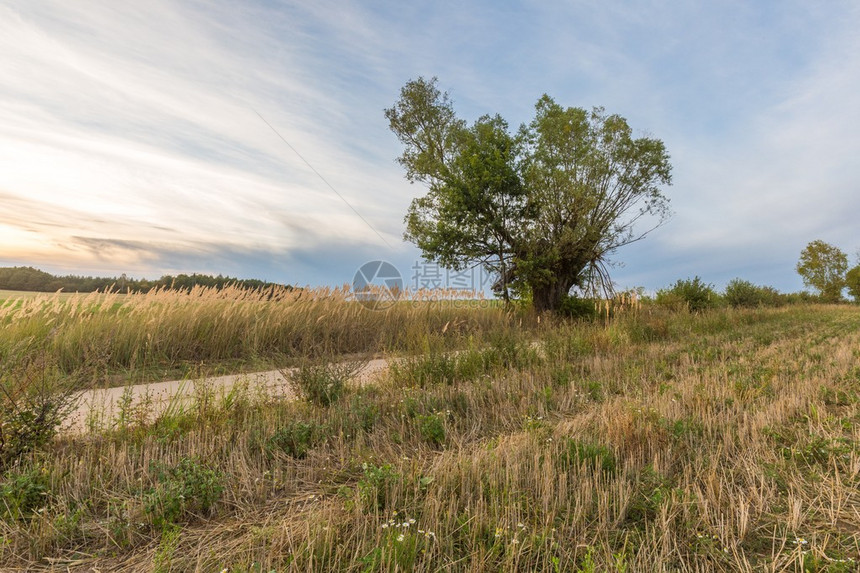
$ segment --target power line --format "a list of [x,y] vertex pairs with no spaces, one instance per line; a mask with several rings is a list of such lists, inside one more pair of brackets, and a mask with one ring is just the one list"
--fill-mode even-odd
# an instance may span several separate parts
[[288,142],[258,111],[254,111],[267,126],[299,157],[328,187],[333,192],[373,231],[389,248],[393,248],[379,232],[352,206],[326,179]]

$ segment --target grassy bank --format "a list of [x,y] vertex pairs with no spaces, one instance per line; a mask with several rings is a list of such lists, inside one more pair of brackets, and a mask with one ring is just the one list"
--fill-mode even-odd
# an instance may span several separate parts
[[[0,486],[0,567],[66,570],[267,571],[855,571],[860,552],[860,309],[817,306],[745,311],[720,310],[699,315],[643,310],[618,316],[607,323],[542,323],[524,331],[492,312],[467,319],[471,334],[451,316],[427,314],[419,329],[407,323],[419,314],[404,314],[398,327],[416,338],[408,346],[422,350],[373,386],[347,389],[331,401],[276,402],[251,387],[218,397],[201,389],[194,405],[142,426],[127,414],[107,431],[53,441],[8,469]],[[456,356],[444,352],[451,325],[461,329]],[[338,318],[333,325],[308,327],[308,332],[351,332]],[[377,333],[398,332],[369,318]]]

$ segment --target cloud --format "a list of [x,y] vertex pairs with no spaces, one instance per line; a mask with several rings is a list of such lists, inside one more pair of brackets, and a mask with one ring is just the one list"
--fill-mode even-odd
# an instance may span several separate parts
[[[665,140],[675,164],[674,219],[643,242],[618,252],[618,279],[657,288],[690,273],[765,279],[782,288],[797,288],[792,265],[805,242],[821,237],[849,251],[855,250],[860,113],[855,95],[860,88],[859,9],[847,0],[821,5],[794,0],[783,3],[683,4],[668,1],[583,3],[360,3],[336,1],[226,2],[189,3],[155,0],[138,6],[102,0],[80,4],[54,1],[0,7],[0,160],[0,260],[152,274],[192,271],[304,274],[310,283],[340,282],[354,263],[381,251],[407,267],[418,252],[401,242],[402,218],[410,199],[425,189],[407,185],[393,159],[401,152],[382,115],[408,78],[437,75],[466,119],[499,111],[513,126],[530,119],[534,102],[545,91],[567,106],[602,105],[627,117],[633,127]],[[369,222],[372,230],[289,148],[293,147]],[[258,111],[288,143],[260,120]],[[395,247],[388,250],[374,230]]]

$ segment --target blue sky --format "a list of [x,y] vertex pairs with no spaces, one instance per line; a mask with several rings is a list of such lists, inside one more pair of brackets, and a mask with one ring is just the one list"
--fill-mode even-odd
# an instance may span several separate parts
[[[720,287],[736,276],[791,292],[803,288],[794,268],[803,246],[822,238],[852,255],[860,248],[860,34],[860,6],[855,1],[707,2],[380,2],[84,1],[78,2],[10,0],[0,6],[0,265],[30,265],[61,273],[157,277],[167,273],[204,272],[311,285],[346,284],[365,260],[390,260],[407,276],[421,253],[401,240],[404,214],[411,199],[426,190],[407,182],[395,160],[401,150],[383,115],[408,79],[436,75],[462,117],[472,120],[485,113],[501,113],[514,127],[531,119],[534,103],[545,92],[565,106],[600,106],[626,117],[637,132],[664,139],[673,162],[672,219],[641,242],[616,252],[614,278],[621,287],[643,286],[650,291],[694,274]],[[285,145],[260,116],[290,143]],[[362,215],[357,216],[328,184]]]

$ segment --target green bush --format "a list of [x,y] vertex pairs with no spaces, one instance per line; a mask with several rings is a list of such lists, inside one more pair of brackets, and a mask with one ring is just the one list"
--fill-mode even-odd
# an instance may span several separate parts
[[597,308],[593,299],[581,298],[575,295],[564,296],[558,309],[558,314],[569,318],[582,319],[594,319],[597,315]]
[[662,289],[657,292],[656,300],[658,304],[675,307],[685,307],[691,312],[697,312],[717,306],[721,302],[718,293],[714,290],[713,285],[704,283],[697,275],[694,279],[678,280],[670,289]]
[[860,303],[860,265],[858,265],[847,271],[845,281],[848,291],[856,303]]
[[728,283],[725,290],[725,299],[726,303],[733,307],[779,306],[784,303],[784,297],[774,288],[767,286],[758,286],[748,281],[737,278]]
[[195,459],[184,457],[177,464],[170,466],[157,462],[151,462],[150,468],[156,475],[156,485],[144,493],[144,508],[156,528],[163,530],[172,526],[179,520],[188,518],[198,512],[209,513],[220,497],[224,487],[222,474],[218,471],[205,466]]
[[21,471],[9,472],[0,486],[0,516],[7,520],[25,519],[47,504],[50,491],[50,477],[47,471],[36,468],[31,468]]
[[789,293],[781,295],[782,302],[788,305],[821,303],[824,302],[818,295],[805,291],[801,291],[799,292]]
[[310,449],[322,442],[326,437],[326,428],[315,422],[292,421],[278,429],[269,439],[267,443],[270,450],[277,449],[294,458],[304,458]]
[[441,446],[445,441],[446,436],[445,423],[445,414],[439,412],[426,415],[419,415],[416,419],[420,433],[423,439],[432,445],[437,446]]
[[748,281],[737,278],[728,283],[725,290],[725,298],[727,303],[733,307],[754,307],[759,306],[762,302],[759,288],[752,283]]
[[376,466],[373,464],[364,463],[362,466],[363,474],[357,485],[358,493],[360,499],[367,510],[378,510],[385,509],[387,501],[389,497],[389,489],[401,481],[401,477],[390,464],[385,464],[381,466]]
[[379,419],[380,415],[380,407],[376,401],[364,391],[360,391],[349,400],[347,420],[355,430],[360,430],[364,432],[370,432]]

